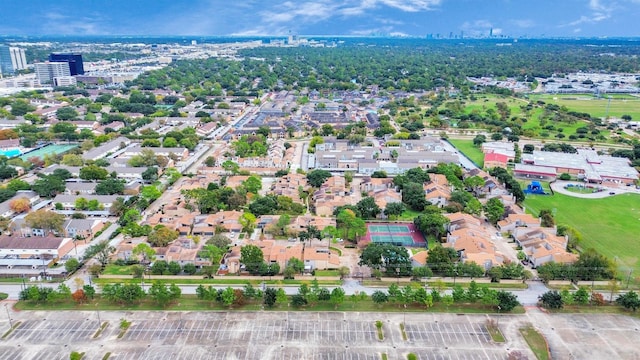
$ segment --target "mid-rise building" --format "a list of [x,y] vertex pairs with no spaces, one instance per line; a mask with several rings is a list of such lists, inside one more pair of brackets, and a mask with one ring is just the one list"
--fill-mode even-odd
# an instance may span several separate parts
[[40,84],[53,84],[55,78],[67,77],[71,76],[69,66],[69,64],[65,62],[46,62],[42,63],[36,63],[35,68],[36,76]]
[[26,59],[25,50],[20,48],[12,47],[9,48],[11,60],[13,67],[14,71],[21,70],[23,70],[27,68],[27,63]]
[[53,53],[49,55],[49,62],[63,62],[67,63],[70,71],[70,75],[74,76],[77,75],[84,75],[84,70],[82,56],[81,54],[65,53],[57,54]]

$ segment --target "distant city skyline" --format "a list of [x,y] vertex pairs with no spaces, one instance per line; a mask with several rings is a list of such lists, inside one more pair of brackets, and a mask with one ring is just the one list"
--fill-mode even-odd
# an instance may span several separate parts
[[399,36],[423,36],[439,34],[443,38],[464,36],[469,37],[505,36],[516,37],[640,37],[636,22],[640,15],[640,0],[393,0],[247,0],[233,1],[211,0],[98,0],[94,1],[60,0],[4,0],[0,6],[3,17],[0,27],[1,35],[142,35],[241,36],[285,36],[289,34],[363,36],[376,35]]

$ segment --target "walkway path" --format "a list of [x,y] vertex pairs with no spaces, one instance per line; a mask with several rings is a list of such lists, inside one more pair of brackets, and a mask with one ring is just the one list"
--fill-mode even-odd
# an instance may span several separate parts
[[[640,194],[640,190],[633,186],[628,186],[619,187],[603,185],[592,185],[596,187],[601,187],[605,189],[604,191],[592,193],[579,193],[567,190],[565,186],[569,184],[580,185],[582,186],[585,185],[584,183],[575,181],[557,181],[550,184],[550,185],[554,192],[574,197],[592,199],[605,198],[613,195],[625,193],[633,193]],[[611,192],[616,194],[610,194]]]

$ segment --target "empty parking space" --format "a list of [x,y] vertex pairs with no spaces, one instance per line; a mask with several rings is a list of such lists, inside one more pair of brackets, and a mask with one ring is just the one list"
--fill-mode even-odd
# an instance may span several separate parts
[[421,350],[423,349],[414,352],[420,360],[483,360],[490,359],[501,360],[505,359],[505,351],[501,349],[499,350],[483,350],[479,349],[471,350],[463,350],[457,349],[453,350],[445,349]]
[[0,346],[0,360],[8,360],[21,359],[22,357],[22,349],[13,347],[5,346]]
[[472,345],[480,345],[491,342],[491,338],[483,324],[466,322],[451,323],[435,322],[423,322],[419,323],[407,323],[405,326],[405,331],[410,340],[430,346],[438,347],[441,346]]
[[[162,360],[195,359],[266,359],[379,360],[381,353],[387,353],[389,359],[405,359],[407,353],[415,353],[419,359],[445,359],[460,360],[483,359],[504,359],[510,348],[533,355],[517,330],[522,323],[545,323],[540,329],[548,339],[554,358],[640,358],[636,343],[640,330],[640,320],[630,317],[603,315],[564,315],[502,316],[499,324],[507,339],[507,343],[493,343],[485,327],[487,317],[483,315],[370,313],[301,312],[214,312],[191,313],[165,312],[105,312],[102,318],[110,324],[98,338],[92,339],[98,324],[92,313],[54,312],[22,312],[15,316],[22,324],[5,339],[0,340],[0,360],[19,359],[67,360],[71,351],[84,351],[86,359],[101,359],[107,352],[111,353],[110,359],[158,359]],[[119,321],[124,318],[132,322],[124,337],[118,339]],[[378,341],[375,320],[383,321],[384,341]],[[407,340],[403,339],[399,324],[404,322]]]
[[46,320],[38,321],[35,320],[22,322],[20,326],[12,332],[8,338],[28,343],[41,344],[45,343],[54,345],[63,344],[69,344],[75,341],[80,340],[88,339],[98,330],[98,324],[96,321],[80,320]]

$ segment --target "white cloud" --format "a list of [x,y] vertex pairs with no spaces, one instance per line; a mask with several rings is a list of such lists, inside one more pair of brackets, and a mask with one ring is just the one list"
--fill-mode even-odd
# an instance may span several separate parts
[[[613,14],[617,7],[616,2],[612,2],[608,0],[589,0],[587,6],[590,11],[590,15],[582,15],[576,20],[570,22],[563,26],[576,26],[582,24],[591,24],[600,22],[611,18]],[[638,0],[631,0],[636,1]]]
[[514,19],[510,21],[510,23],[518,27],[523,28],[530,28],[535,26],[535,22],[533,20],[527,19]]
[[99,14],[91,14],[91,17],[71,17],[57,11],[50,11],[40,15],[43,19],[42,24],[43,28],[47,30],[48,33],[65,35],[70,34],[97,35],[104,35],[109,34],[109,32],[104,24],[106,23],[105,19]]

